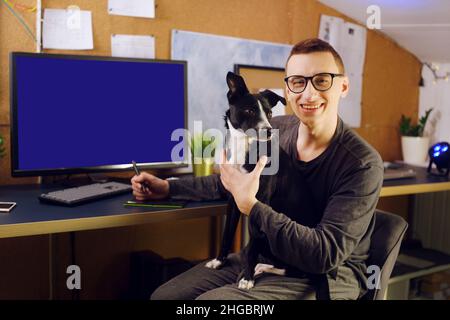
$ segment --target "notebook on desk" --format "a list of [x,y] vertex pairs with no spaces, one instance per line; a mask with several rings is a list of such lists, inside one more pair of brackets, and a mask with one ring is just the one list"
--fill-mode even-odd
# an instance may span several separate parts
[[385,169],[384,171],[384,175],[383,179],[386,180],[402,179],[409,178],[415,178],[417,174],[415,170],[410,168],[400,168],[396,169]]

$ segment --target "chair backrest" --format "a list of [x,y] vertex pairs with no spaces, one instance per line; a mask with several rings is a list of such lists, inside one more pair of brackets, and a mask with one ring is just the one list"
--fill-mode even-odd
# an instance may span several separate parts
[[369,257],[367,262],[367,266],[374,265],[378,266],[380,269],[379,289],[371,289],[363,297],[364,300],[380,300],[384,299],[388,284],[388,282],[398,256],[402,240],[408,227],[407,222],[400,216],[376,209],[375,214],[375,224],[371,239],[371,243],[369,253]]

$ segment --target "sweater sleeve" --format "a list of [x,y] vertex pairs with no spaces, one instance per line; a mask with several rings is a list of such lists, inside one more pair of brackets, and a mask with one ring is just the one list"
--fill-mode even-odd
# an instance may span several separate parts
[[218,173],[203,177],[191,177],[174,180],[169,180],[169,194],[171,198],[176,199],[191,200],[193,201],[210,200],[226,199],[228,193],[222,184]]
[[383,169],[379,166],[375,165],[354,169],[341,180],[329,200],[321,220],[314,228],[307,227],[292,220],[285,215],[274,211],[271,207],[260,202],[255,204],[250,213],[250,222],[260,229],[267,237],[271,251],[280,260],[305,272],[320,274],[329,272],[346,260],[356,247],[368,228],[374,213],[383,181]]

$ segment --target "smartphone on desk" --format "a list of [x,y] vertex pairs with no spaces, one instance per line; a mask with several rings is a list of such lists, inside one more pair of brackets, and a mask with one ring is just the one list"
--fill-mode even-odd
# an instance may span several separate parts
[[0,202],[0,212],[10,212],[16,205],[16,203],[14,202]]

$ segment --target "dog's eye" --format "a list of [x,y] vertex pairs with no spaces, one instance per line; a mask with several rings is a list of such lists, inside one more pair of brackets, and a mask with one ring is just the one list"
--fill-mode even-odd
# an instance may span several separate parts
[[267,114],[267,117],[270,119],[272,117],[272,113],[270,110]]

